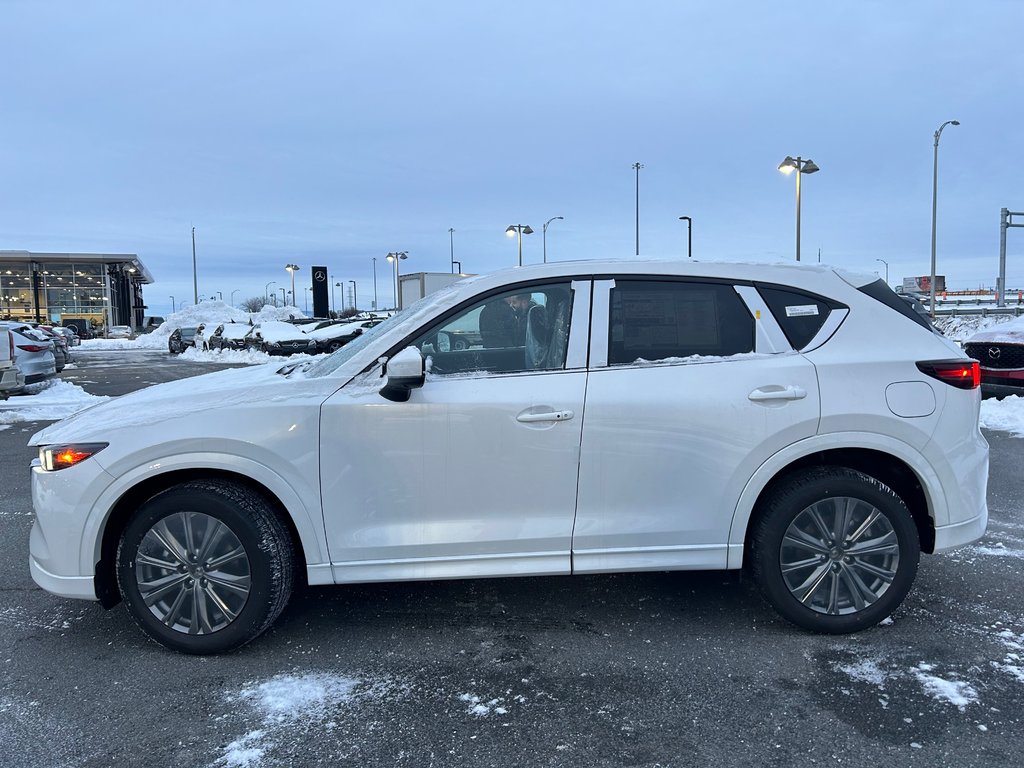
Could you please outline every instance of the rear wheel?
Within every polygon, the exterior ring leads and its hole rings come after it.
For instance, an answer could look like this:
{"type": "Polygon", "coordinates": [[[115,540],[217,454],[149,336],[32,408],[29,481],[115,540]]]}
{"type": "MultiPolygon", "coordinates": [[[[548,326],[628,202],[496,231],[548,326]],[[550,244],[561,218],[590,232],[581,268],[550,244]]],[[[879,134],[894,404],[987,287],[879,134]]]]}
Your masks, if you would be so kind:
{"type": "Polygon", "coordinates": [[[221,481],[192,481],[166,490],[146,502],[130,520],[123,533],[116,558],[119,588],[133,618],[151,638],[171,649],[198,655],[236,649],[265,631],[285,607],[291,590],[293,553],[288,533],[262,496],[239,484],[221,481]]]}
{"type": "Polygon", "coordinates": [[[837,634],[857,631],[872,626],[891,614],[903,601],[915,578],[921,548],[917,530],[907,506],[887,485],[861,472],[841,467],[822,467],[795,474],[765,500],[752,537],[752,561],[754,574],[768,601],[789,621],[811,631],[837,634]]]}

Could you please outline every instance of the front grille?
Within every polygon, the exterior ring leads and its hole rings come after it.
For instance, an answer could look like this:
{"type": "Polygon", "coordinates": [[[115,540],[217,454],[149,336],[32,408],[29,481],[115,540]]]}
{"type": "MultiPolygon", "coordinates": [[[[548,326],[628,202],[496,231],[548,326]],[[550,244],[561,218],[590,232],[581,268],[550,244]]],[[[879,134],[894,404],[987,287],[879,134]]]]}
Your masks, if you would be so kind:
{"type": "Polygon", "coordinates": [[[1000,343],[987,343],[980,342],[965,345],[965,352],[971,357],[979,361],[982,367],[992,369],[1024,369],[1024,345],[1000,343]]]}

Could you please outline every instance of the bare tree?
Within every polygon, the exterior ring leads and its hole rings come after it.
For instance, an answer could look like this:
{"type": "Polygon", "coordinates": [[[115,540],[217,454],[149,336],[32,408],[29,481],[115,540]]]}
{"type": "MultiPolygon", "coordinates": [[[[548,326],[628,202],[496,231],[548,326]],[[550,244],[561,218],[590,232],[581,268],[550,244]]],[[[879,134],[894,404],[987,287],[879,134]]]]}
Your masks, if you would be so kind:
{"type": "Polygon", "coordinates": [[[255,296],[242,301],[240,305],[241,309],[248,312],[259,312],[266,303],[265,297],[255,296]]]}

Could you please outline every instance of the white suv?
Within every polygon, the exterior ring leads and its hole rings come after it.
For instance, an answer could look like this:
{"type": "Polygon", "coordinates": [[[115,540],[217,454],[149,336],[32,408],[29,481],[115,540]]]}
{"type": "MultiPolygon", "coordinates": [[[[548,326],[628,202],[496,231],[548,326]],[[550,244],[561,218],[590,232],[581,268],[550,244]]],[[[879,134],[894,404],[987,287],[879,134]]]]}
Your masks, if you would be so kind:
{"type": "Polygon", "coordinates": [[[978,427],[978,364],[936,333],[880,281],[819,266],[606,261],[546,264],[472,278],[429,296],[325,358],[302,364],[230,370],[153,387],[86,411],[34,435],[32,573],[36,583],[56,594],[115,604],[120,598],[150,637],[181,652],[210,653],[237,647],[264,631],[281,612],[297,577],[311,584],[624,571],[751,568],[769,601],[788,620],[814,631],[843,634],[872,626],[898,607],[914,581],[919,556],[975,541],[985,532],[988,447],[978,427]]]}

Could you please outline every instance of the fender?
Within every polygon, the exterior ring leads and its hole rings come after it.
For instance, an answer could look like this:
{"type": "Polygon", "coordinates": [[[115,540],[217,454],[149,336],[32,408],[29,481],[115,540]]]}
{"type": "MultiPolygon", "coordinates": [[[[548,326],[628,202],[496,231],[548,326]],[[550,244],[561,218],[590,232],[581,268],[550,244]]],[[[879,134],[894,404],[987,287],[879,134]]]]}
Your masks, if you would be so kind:
{"type": "MultiPolygon", "coordinates": [[[[297,530],[306,558],[306,565],[310,584],[330,584],[334,582],[327,552],[327,546],[322,509],[310,509],[303,501],[303,496],[282,476],[265,465],[247,457],[222,452],[193,452],[173,455],[151,460],[125,471],[119,470],[118,476],[103,490],[90,510],[85,523],[80,554],[80,573],[93,573],[101,554],[102,531],[114,506],[127,492],[140,483],[174,471],[211,469],[231,472],[248,477],[262,485],[279,500],[288,512],[297,530]]],[[[319,499],[319,489],[315,488],[305,497],[319,499]]]]}
{"type": "Polygon", "coordinates": [[[949,519],[949,513],[938,475],[919,450],[900,440],[876,433],[839,432],[813,436],[788,446],[766,460],[755,472],[745,486],[735,508],[729,534],[727,569],[742,568],[745,543],[749,521],[758,498],[769,482],[793,462],[812,454],[833,449],[863,448],[889,454],[905,462],[916,475],[923,489],[929,512],[934,523],[941,525],[949,519]]]}

